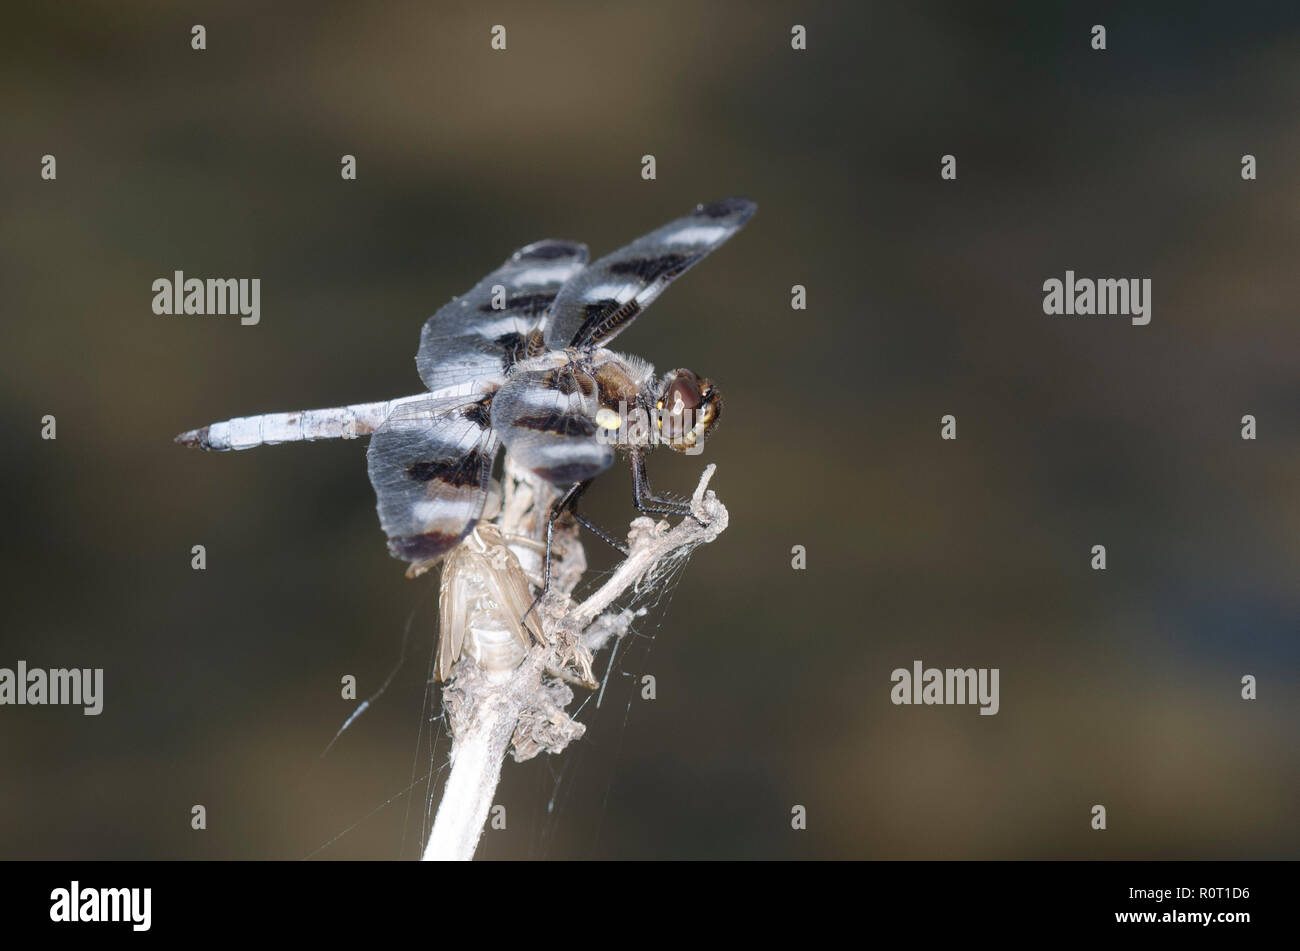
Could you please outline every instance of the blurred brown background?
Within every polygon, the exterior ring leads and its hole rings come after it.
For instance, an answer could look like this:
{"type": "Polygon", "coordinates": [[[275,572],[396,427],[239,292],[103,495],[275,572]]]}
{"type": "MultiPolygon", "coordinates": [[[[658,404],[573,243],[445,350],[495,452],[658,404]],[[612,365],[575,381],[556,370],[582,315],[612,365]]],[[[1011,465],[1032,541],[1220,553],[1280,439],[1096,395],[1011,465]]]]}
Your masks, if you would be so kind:
{"type": "MultiPolygon", "coordinates": [[[[668,605],[623,650],[601,707],[584,707],[588,736],[568,753],[504,770],[509,829],[485,834],[482,857],[824,858],[1297,857],[1300,422],[1295,307],[1300,17],[1246,4],[1182,5],[1170,17],[1079,7],[859,4],[353,4],[54,4],[9,11],[0,46],[0,281],[3,285],[3,584],[0,665],[105,667],[105,711],[0,707],[0,858],[408,858],[418,854],[431,766],[440,780],[449,744],[438,723],[419,731],[436,611],[435,579],[408,581],[383,547],[361,442],[287,446],[215,457],[173,446],[176,431],[231,416],[380,399],[419,391],[414,358],[422,320],[521,245],[542,237],[578,238],[601,254],[704,201],[742,193],[760,204],[747,230],[667,293],[617,344],[667,367],[689,365],[722,385],[727,417],[707,451],[733,527],[693,560],[668,605]],[[1044,318],[1041,283],[1065,272],[1154,281],[1152,324],[1044,318]],[[891,705],[889,671],[913,662],[1001,668],[1001,712],[891,705]],[[152,315],[150,282],[178,268],[190,276],[262,278],[262,321],[152,315]],[[390,689],[321,762],[318,755],[352,707],[337,695],[348,672],[370,693],[396,662],[409,617],[409,656],[390,689]],[[642,702],[632,686],[644,672],[657,676],[659,700],[642,702]],[[1258,156],[1259,181],[1240,180],[1241,154],[1258,156]],[[189,830],[191,804],[207,805],[209,830],[189,830]],[[942,154],[958,156],[958,181],[939,180],[942,154]],[[1109,570],[1089,570],[1089,548],[1107,545],[1109,570]],[[790,311],[791,284],[808,286],[808,310],[790,311]],[[1109,50],[1089,49],[1091,24],[1106,24],[1109,50]],[[1093,803],[1108,806],[1108,831],[1088,828],[1093,803]],[[1257,442],[1238,438],[1243,413],[1259,418],[1257,442]],[[959,440],[938,439],[943,414],[958,416],[959,440]],[[809,807],[808,831],[789,830],[793,804],[809,807]],[[358,156],[359,180],[339,179],[343,153],[358,156]],[[1238,698],[1245,673],[1260,678],[1257,702],[1238,698]],[[39,180],[42,154],[58,157],[57,182],[39,180]],[[209,569],[191,571],[190,546],[207,545],[209,569]],[[191,24],[207,26],[208,50],[190,50],[191,24]],[[790,50],[793,23],[808,27],[808,51],[790,50]],[[58,416],[57,442],[38,438],[45,413],[58,416]],[[657,156],[658,181],[640,180],[642,154],[657,156]],[[792,545],[808,546],[808,570],[790,570],[792,545]],[[495,23],[508,27],[506,53],[488,48],[495,23]]],[[[611,528],[631,519],[629,477],[615,469],[591,492],[588,513],[611,528]]],[[[653,457],[651,475],[663,489],[690,490],[702,460],[653,457]]]]}

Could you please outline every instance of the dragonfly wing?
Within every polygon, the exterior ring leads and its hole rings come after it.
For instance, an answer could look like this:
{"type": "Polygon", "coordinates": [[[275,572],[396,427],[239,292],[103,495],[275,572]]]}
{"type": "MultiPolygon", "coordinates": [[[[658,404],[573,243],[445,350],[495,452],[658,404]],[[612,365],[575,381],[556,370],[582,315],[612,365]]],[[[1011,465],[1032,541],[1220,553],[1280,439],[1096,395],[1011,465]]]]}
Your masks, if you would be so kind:
{"type": "Polygon", "coordinates": [[[567,485],[594,477],[613,463],[613,446],[601,440],[595,418],[598,407],[595,379],[575,366],[567,363],[561,366],[534,370],[517,370],[492,401],[492,424],[514,461],[555,485],[567,485]]]}
{"type": "Polygon", "coordinates": [[[581,271],[587,260],[587,247],[579,243],[559,240],[543,240],[520,249],[467,292],[453,299],[425,322],[416,359],[420,377],[432,392],[467,383],[479,391],[499,385],[513,363],[540,354],[544,348],[538,327],[564,284],[581,271]]]}
{"type": "Polygon", "coordinates": [[[649,233],[588,266],[562,287],[547,317],[544,332],[545,342],[550,349],[603,347],[632,322],[674,280],[734,235],[752,217],[757,205],[745,198],[731,198],[696,207],[692,212],[649,233]]]}
{"type": "Polygon", "coordinates": [[[492,395],[477,394],[470,397],[429,398],[400,405],[372,436],[367,455],[369,475],[377,496],[379,517],[392,555],[413,563],[430,563],[442,557],[468,535],[483,512],[499,442],[490,425],[489,407],[492,395]]]}

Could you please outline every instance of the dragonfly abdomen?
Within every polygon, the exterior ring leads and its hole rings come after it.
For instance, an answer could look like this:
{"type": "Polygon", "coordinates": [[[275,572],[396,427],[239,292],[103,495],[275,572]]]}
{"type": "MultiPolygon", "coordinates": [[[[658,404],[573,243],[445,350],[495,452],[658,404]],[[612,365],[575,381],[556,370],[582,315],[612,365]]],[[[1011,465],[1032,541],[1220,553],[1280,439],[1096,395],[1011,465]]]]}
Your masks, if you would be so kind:
{"type": "Polygon", "coordinates": [[[395,407],[412,399],[406,398],[322,409],[265,414],[222,421],[178,435],[174,441],[186,446],[212,451],[232,451],[282,443],[339,438],[352,439],[371,435],[388,417],[395,407]]]}

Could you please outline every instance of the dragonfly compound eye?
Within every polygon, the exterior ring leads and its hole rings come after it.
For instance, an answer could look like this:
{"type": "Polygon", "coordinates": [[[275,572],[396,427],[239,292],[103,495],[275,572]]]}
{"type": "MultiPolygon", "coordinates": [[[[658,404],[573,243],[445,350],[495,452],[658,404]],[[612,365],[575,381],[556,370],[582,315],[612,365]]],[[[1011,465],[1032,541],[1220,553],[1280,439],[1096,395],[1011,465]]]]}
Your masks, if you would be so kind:
{"type": "Polygon", "coordinates": [[[694,448],[704,437],[717,418],[721,406],[716,389],[710,381],[701,378],[691,371],[683,369],[674,372],[656,406],[660,410],[659,423],[661,438],[672,448],[683,451],[694,448]]]}

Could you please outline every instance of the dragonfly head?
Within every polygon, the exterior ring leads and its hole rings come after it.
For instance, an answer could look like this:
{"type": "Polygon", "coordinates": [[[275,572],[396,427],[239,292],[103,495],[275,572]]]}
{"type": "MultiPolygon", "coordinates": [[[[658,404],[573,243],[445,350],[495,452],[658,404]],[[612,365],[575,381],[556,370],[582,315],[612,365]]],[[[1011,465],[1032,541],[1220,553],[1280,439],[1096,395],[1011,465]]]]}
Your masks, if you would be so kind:
{"type": "Polygon", "coordinates": [[[660,440],[676,451],[691,454],[701,451],[704,439],[720,417],[722,404],[719,392],[711,381],[685,369],[679,369],[666,374],[663,391],[656,402],[657,418],[660,440]]]}

